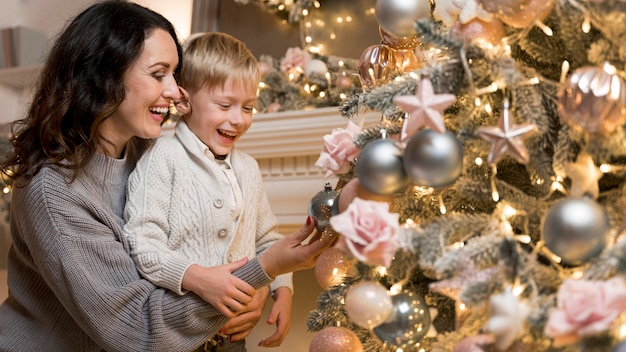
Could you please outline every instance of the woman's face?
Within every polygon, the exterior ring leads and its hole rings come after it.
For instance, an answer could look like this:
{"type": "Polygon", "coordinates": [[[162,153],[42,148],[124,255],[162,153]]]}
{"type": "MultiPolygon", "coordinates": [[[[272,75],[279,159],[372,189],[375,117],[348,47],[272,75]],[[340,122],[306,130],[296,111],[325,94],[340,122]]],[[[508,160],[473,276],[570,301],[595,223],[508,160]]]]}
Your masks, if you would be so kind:
{"type": "Polygon", "coordinates": [[[193,107],[192,114],[185,119],[190,129],[212,152],[216,156],[229,154],[235,143],[251,126],[253,114],[253,108],[256,102],[256,87],[252,84],[233,84],[232,80],[227,80],[223,89],[216,87],[210,90],[205,87],[200,89],[196,92],[190,92],[190,100],[193,107]]]}
{"type": "Polygon", "coordinates": [[[179,99],[180,94],[174,76],[174,71],[179,64],[177,48],[173,39],[167,31],[160,29],[155,29],[153,33],[145,40],[143,49],[140,55],[134,63],[125,73],[123,78],[126,91],[125,99],[114,114],[104,121],[100,132],[103,137],[115,146],[115,154],[120,155],[127,141],[134,136],[142,138],[157,138],[161,132],[161,125],[168,111],[170,101],[179,99]]]}

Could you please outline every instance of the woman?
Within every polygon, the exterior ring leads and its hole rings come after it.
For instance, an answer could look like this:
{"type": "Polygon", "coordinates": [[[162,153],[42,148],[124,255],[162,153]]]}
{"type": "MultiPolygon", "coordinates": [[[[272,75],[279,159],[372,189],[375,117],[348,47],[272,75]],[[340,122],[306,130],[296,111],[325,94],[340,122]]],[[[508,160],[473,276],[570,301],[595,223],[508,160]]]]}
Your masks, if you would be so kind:
{"type": "MultiPolygon", "coordinates": [[[[25,118],[15,123],[14,154],[3,164],[3,170],[12,170],[16,185],[11,201],[11,229],[13,242],[8,259],[9,298],[0,305],[0,351],[187,351],[201,347],[229,319],[195,294],[179,295],[158,287],[141,278],[129,253],[129,247],[122,230],[127,177],[151,139],[161,134],[160,124],[168,117],[169,104],[181,98],[175,79],[181,59],[181,51],[172,25],[160,15],[136,4],[120,1],[106,1],[94,4],[71,21],[53,45],[37,85],[33,101],[25,118]]],[[[306,247],[300,244],[313,230],[312,220],[307,219],[307,223],[297,232],[278,241],[261,258],[241,261],[216,268],[195,266],[186,272],[183,279],[200,287],[211,275],[230,272],[256,289],[269,284],[273,278],[283,273],[313,267],[315,258],[331,243],[314,242],[306,247]]]]}

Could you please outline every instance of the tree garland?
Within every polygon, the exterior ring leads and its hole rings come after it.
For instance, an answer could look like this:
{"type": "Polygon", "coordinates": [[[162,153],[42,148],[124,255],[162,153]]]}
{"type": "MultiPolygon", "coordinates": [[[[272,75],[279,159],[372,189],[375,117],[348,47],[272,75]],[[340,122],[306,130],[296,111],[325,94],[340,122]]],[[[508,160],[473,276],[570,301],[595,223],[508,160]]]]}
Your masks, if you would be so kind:
{"type": "Polygon", "coordinates": [[[260,7],[267,12],[277,15],[280,19],[286,20],[290,23],[296,23],[301,20],[305,13],[308,13],[313,6],[319,7],[319,3],[317,1],[309,0],[233,0],[239,4],[245,4],[252,3],[260,7]]]}

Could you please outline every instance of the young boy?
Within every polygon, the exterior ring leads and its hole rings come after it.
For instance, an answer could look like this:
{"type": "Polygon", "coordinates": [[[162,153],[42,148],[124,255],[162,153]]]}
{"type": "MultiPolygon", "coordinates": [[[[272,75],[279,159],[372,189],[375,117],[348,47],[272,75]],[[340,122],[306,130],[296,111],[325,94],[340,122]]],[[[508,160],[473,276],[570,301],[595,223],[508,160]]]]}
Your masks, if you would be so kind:
{"type": "MultiPolygon", "coordinates": [[[[126,232],[131,244],[131,253],[142,275],[153,283],[181,294],[192,291],[231,318],[244,311],[255,293],[252,287],[226,271],[216,271],[210,279],[215,281],[214,290],[195,292],[193,284],[183,280],[185,272],[192,265],[212,267],[260,255],[283,235],[276,232],[277,220],[270,208],[257,162],[249,155],[236,149],[234,144],[250,127],[260,78],[257,60],[240,40],[222,33],[205,33],[192,36],[185,45],[180,83],[188,92],[191,112],[179,119],[173,136],[162,136],[141,159],[129,179],[128,198],[125,211],[126,232]]],[[[290,326],[293,285],[291,274],[278,276],[270,287],[275,301],[267,323],[277,324],[276,331],[271,337],[260,342],[260,346],[270,347],[279,345],[285,337],[290,326]]],[[[245,351],[245,342],[228,340],[218,337],[219,343],[213,350],[245,351]]]]}

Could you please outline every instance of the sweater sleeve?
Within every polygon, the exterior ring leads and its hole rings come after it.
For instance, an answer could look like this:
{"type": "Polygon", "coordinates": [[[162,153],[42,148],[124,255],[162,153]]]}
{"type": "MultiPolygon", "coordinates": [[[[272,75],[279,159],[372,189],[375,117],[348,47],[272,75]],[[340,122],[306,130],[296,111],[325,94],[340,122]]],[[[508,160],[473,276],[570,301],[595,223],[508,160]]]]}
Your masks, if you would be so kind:
{"type": "MultiPolygon", "coordinates": [[[[175,206],[173,200],[174,190],[172,189],[173,179],[177,170],[176,165],[175,151],[164,147],[162,139],[139,160],[129,179],[127,200],[124,215],[126,223],[124,230],[131,247],[131,254],[141,274],[153,284],[166,288],[180,294],[184,294],[181,286],[183,276],[193,261],[171,248],[176,245],[176,241],[172,239],[172,231],[168,216],[171,212],[171,207],[175,206]]],[[[171,143],[167,146],[175,148],[175,144],[171,143]]]]}
{"type": "MultiPolygon", "coordinates": [[[[54,294],[36,299],[28,307],[32,315],[47,319],[47,334],[51,328],[62,330],[54,320],[67,313],[86,334],[105,350],[118,351],[178,351],[195,349],[216,333],[228,319],[195,294],[180,296],[168,290],[160,288],[141,278],[131,257],[118,218],[111,216],[108,210],[97,201],[103,190],[84,186],[83,190],[68,187],[63,177],[49,178],[42,176],[34,180],[25,188],[15,190],[12,203],[12,213],[20,215],[14,218],[15,235],[22,257],[30,257],[28,265],[37,270],[37,275],[19,278],[24,284],[15,285],[13,295],[19,295],[20,288],[30,286],[24,283],[43,280],[54,294]],[[31,311],[37,306],[41,311],[31,311]]],[[[269,279],[256,260],[252,260],[234,273],[257,288],[269,284],[269,279]]],[[[36,293],[31,291],[26,297],[31,297],[36,293]]],[[[44,174],[49,170],[44,169],[39,173],[44,174]]]]}

